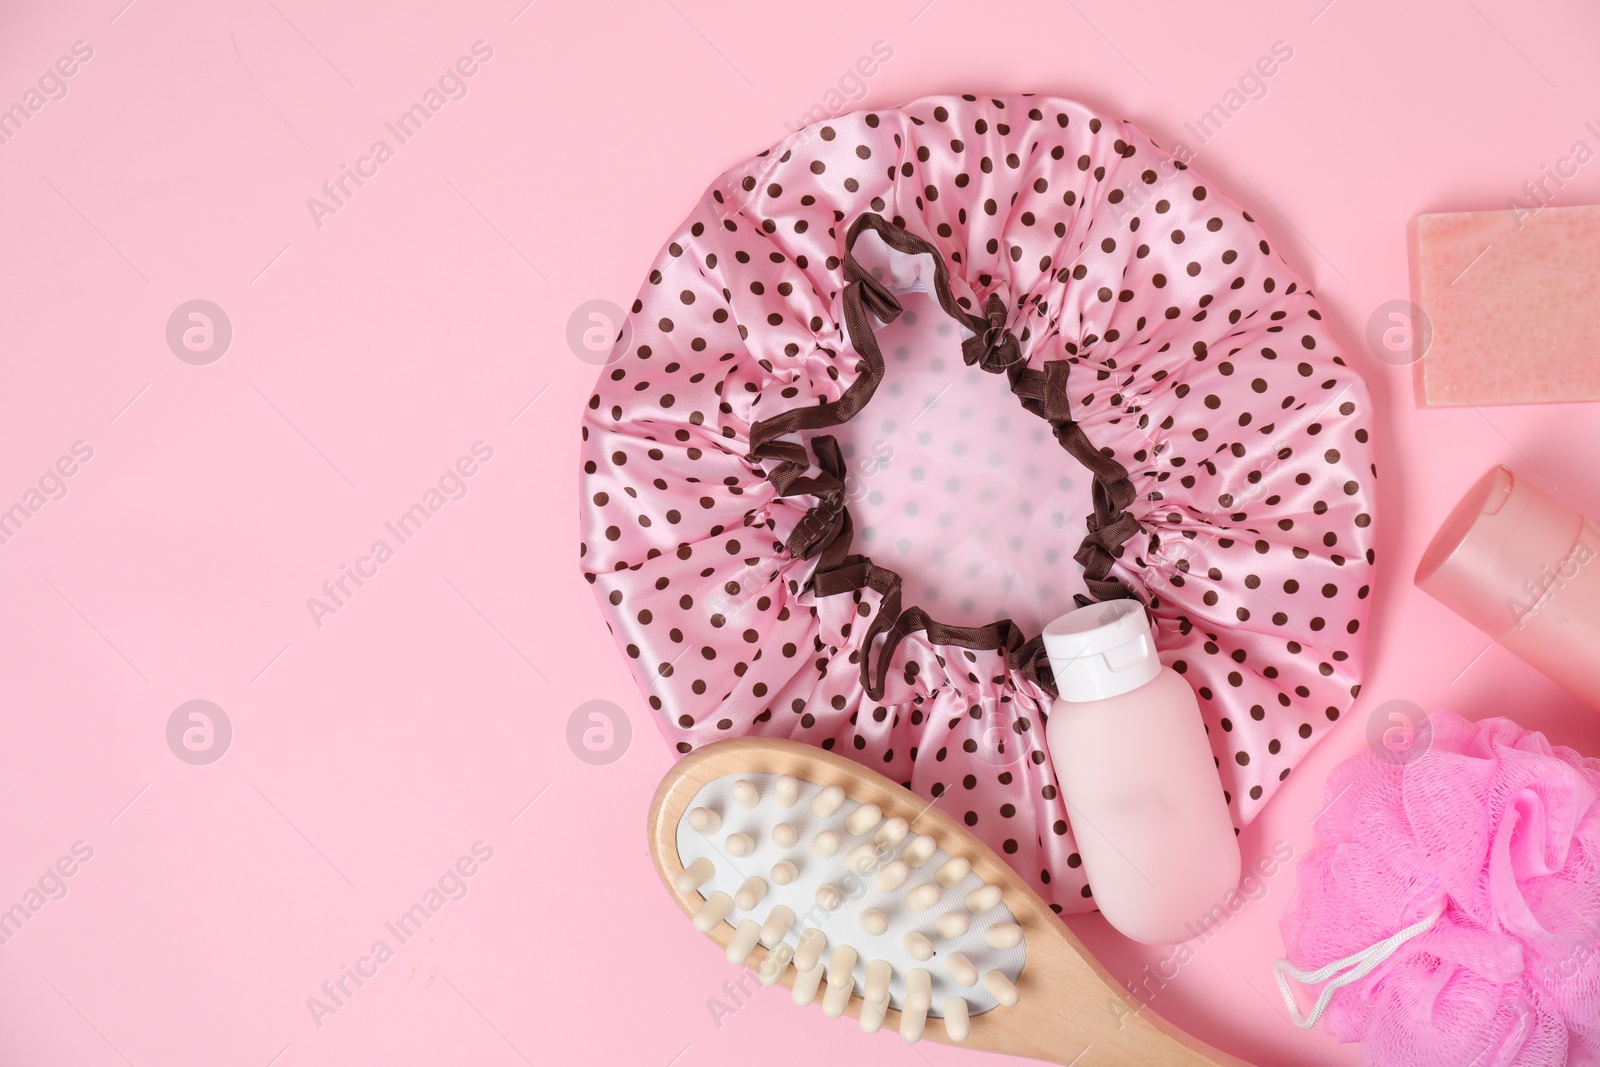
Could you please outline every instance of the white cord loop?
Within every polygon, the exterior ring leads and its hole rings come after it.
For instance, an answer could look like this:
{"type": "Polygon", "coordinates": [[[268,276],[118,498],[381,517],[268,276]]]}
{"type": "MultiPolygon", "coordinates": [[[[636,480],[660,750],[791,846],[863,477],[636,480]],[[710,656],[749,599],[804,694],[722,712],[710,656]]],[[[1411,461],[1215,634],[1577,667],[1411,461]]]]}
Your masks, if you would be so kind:
{"type": "Polygon", "coordinates": [[[1311,972],[1297,970],[1286,958],[1276,961],[1273,968],[1275,978],[1291,1019],[1299,1029],[1308,1030],[1318,1022],[1337,991],[1344,986],[1362,979],[1397,950],[1403,943],[1431,928],[1442,914],[1445,906],[1442,900],[1434,911],[1423,919],[1368,948],[1311,972]],[[1302,1018],[1289,982],[1290,978],[1304,987],[1326,982],[1310,1013],[1302,1018]]]}

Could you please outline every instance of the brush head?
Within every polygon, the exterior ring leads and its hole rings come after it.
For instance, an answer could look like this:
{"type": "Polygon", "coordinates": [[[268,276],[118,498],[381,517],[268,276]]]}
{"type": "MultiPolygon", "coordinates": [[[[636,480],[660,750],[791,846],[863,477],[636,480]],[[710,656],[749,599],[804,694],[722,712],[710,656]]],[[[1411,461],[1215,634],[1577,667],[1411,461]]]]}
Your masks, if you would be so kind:
{"type": "MultiPolygon", "coordinates": [[[[725,772],[680,780],[657,801],[653,831],[659,869],[698,928],[724,946],[728,959],[757,969],[764,984],[789,984],[797,1003],[820,1001],[826,1016],[854,1015],[869,1033],[887,1025],[912,1042],[924,1036],[961,1043],[989,1016],[1019,1003],[1018,983],[1029,958],[1025,926],[1038,922],[1039,901],[1030,897],[1014,912],[1002,887],[984,876],[1010,872],[991,852],[929,804],[883,778],[815,750],[783,742],[758,742],[758,753],[779,755],[779,765],[722,760],[725,772]]],[[[749,750],[752,741],[723,743],[749,750]]]]}
{"type": "Polygon", "coordinates": [[[856,955],[850,970],[850,992],[870,1004],[879,1003],[904,1012],[908,997],[907,976],[920,969],[928,973],[926,1016],[942,1017],[951,998],[963,999],[969,1018],[1001,1007],[1001,1000],[980,980],[995,971],[1013,986],[1027,961],[1023,938],[989,938],[990,929],[1017,928],[1000,888],[985,882],[965,856],[953,854],[932,837],[912,855],[922,862],[914,870],[904,858],[909,820],[844,794],[826,817],[816,816],[812,804],[827,785],[798,779],[795,799],[785,807],[776,796],[777,773],[741,772],[721,776],[701,785],[690,803],[721,815],[715,831],[704,833],[685,817],[676,827],[678,862],[713,872],[697,890],[723,923],[737,929],[746,920],[761,926],[777,906],[791,913],[781,940],[796,950],[805,931],[817,930],[831,947],[848,946],[856,955]],[[718,893],[726,894],[735,905],[723,916],[718,893]],[[772,832],[779,826],[793,827],[794,838],[772,832]],[[919,951],[907,951],[907,938],[919,951]],[[764,892],[749,890],[757,882],[764,892]]]}

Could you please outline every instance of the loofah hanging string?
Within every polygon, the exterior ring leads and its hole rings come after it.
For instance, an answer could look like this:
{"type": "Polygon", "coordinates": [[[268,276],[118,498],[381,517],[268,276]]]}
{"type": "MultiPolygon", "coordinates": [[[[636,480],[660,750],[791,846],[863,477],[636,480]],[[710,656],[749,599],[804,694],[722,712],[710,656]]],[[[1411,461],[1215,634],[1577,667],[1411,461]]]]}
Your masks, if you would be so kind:
{"type": "Polygon", "coordinates": [[[1312,1011],[1339,1040],[1362,1042],[1361,1063],[1375,1067],[1523,1067],[1600,1062],[1600,761],[1587,759],[1501,717],[1472,723],[1443,710],[1429,717],[1430,743],[1421,754],[1396,762],[1368,750],[1335,767],[1327,784],[1328,805],[1314,826],[1319,843],[1300,863],[1297,886],[1281,925],[1288,958],[1279,969],[1323,990],[1312,1011]]]}

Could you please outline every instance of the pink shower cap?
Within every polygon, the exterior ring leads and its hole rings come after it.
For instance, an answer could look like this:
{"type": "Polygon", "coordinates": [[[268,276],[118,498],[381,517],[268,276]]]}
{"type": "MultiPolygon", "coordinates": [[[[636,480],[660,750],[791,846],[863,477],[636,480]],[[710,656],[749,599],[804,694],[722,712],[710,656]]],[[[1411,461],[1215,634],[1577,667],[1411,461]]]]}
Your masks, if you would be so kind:
{"type": "Polygon", "coordinates": [[[802,130],[716,181],[657,257],[590,400],[583,424],[582,565],[639,685],[679,753],[735,734],[788,737],[842,753],[937,801],[1010,861],[1061,912],[1093,908],[1043,737],[1054,685],[1038,634],[1049,619],[1084,602],[1136,597],[1150,609],[1162,658],[1196,687],[1235,822],[1244,826],[1357,693],[1372,565],[1372,477],[1366,388],[1340,359],[1313,297],[1246,213],[1129,125],[1060,98],[961,96],[836,117],[802,130]]]}
{"type": "Polygon", "coordinates": [[[1319,845],[1301,860],[1297,887],[1280,925],[1290,963],[1306,971],[1358,953],[1416,924],[1423,927],[1361,980],[1338,989],[1326,1005],[1326,1030],[1342,1041],[1362,1041],[1361,1064],[1377,1067],[1527,1067],[1600,1062],[1600,798],[1600,764],[1501,717],[1474,723],[1442,710],[1426,719],[1417,757],[1400,761],[1367,750],[1335,767],[1326,784],[1330,802],[1315,824],[1319,845]]]}

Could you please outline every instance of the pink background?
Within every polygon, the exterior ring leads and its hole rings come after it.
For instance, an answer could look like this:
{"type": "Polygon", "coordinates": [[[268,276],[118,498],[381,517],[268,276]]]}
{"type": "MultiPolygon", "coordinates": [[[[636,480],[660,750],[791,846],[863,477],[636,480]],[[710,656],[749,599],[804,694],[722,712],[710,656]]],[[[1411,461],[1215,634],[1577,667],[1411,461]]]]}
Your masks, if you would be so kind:
{"type": "MultiPolygon", "coordinates": [[[[928,92],[1057,92],[1129,118],[1169,144],[1280,39],[1295,55],[1198,155],[1196,166],[1254,212],[1321,294],[1338,336],[1380,400],[1381,573],[1364,698],[1243,838],[1249,858],[1284,840],[1302,855],[1330,765],[1363,745],[1369,713],[1390,699],[1515,718],[1600,755],[1594,714],[1410,587],[1409,575],[1431,530],[1468,482],[1502,461],[1600,515],[1599,428],[1592,406],[1414,411],[1407,369],[1379,362],[1363,341],[1373,309],[1407,294],[1403,225],[1417,211],[1498,207],[1600,125],[1599,13],[1589,4],[1303,2],[973,5],[954,0],[761,6],[722,0],[321,5],[303,0],[12,2],[0,16],[0,108],[17,101],[80,39],[94,54],[0,150],[0,190],[9,206],[0,281],[0,510],[20,501],[78,440],[94,453],[0,550],[0,827],[0,909],[19,901],[81,840],[93,854],[0,950],[0,1063],[11,1064],[501,1064],[978,1063],[979,1055],[861,1034],[768,990],[718,1026],[705,1005],[736,972],[683,921],[655,879],[644,847],[644,812],[669,758],[577,572],[574,510],[578,413],[597,372],[567,345],[568,317],[587,300],[629,304],[660,242],[716,173],[778,140],[879,39],[895,53],[849,107],[893,104],[928,92]],[[466,87],[319,227],[305,204],[399,115],[480,39],[494,50],[466,87]],[[478,440],[494,450],[454,499],[318,627],[306,602],[359,557],[478,440]],[[209,366],[180,361],[164,337],[173,309],[194,298],[215,301],[232,321],[232,346],[209,366]],[[168,717],[193,698],[216,702],[234,729],[222,759],[191,766],[168,749],[168,717]],[[633,731],[604,766],[580,761],[566,743],[569,715],[588,700],[612,701],[633,731]],[[493,855],[405,945],[384,929],[481,840],[493,855]],[[306,1001],[383,937],[397,950],[336,1012],[315,1022],[306,1001]]],[[[1261,1064],[1353,1064],[1355,1050],[1291,1027],[1269,977],[1292,873],[1284,871],[1160,992],[1153,1006],[1212,1042],[1261,1064]]],[[[1163,953],[1128,945],[1089,915],[1071,924],[1128,979],[1163,953]]],[[[1600,162],[1562,188],[1557,203],[1600,202],[1600,162]]]]}

